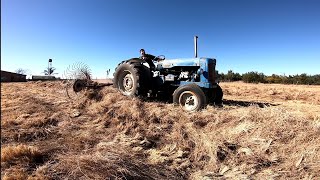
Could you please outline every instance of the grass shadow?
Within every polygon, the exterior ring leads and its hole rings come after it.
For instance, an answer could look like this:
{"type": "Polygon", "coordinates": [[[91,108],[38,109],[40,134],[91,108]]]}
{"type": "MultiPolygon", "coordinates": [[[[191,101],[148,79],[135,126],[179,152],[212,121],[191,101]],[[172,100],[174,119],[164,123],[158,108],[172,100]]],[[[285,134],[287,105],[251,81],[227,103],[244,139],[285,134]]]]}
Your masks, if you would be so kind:
{"type": "Polygon", "coordinates": [[[248,107],[253,105],[257,105],[259,108],[263,108],[271,106],[277,106],[280,104],[275,104],[263,102],[249,101],[244,101],[234,100],[230,100],[224,99],[223,101],[223,105],[235,106],[248,107]]]}

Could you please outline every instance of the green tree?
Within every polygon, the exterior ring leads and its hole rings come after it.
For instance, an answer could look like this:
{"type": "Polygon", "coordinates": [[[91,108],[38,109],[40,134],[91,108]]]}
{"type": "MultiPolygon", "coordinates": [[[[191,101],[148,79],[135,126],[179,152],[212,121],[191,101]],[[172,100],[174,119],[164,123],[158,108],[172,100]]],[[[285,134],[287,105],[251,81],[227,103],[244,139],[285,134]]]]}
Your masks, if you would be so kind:
{"type": "Polygon", "coordinates": [[[253,83],[263,83],[267,82],[265,80],[265,75],[262,73],[255,72],[251,71],[253,72],[248,72],[242,75],[242,79],[244,82],[253,83]]]}
{"type": "Polygon", "coordinates": [[[221,80],[222,82],[226,81],[225,79],[225,75],[222,71],[222,73],[219,73],[217,70],[216,73],[217,71],[217,76],[220,82],[221,80]]]}
{"type": "Polygon", "coordinates": [[[229,70],[227,74],[221,73],[219,76],[221,80],[222,81],[226,81],[230,82],[233,81],[237,81],[242,80],[242,78],[240,74],[239,73],[235,73],[231,70],[229,70]]]}
{"type": "Polygon", "coordinates": [[[233,81],[238,81],[242,80],[242,76],[238,73],[235,73],[233,77],[233,81]]]}
{"type": "Polygon", "coordinates": [[[268,83],[283,83],[283,78],[281,76],[274,74],[273,74],[270,76],[265,77],[265,81],[268,83]]]}
{"type": "Polygon", "coordinates": [[[46,75],[50,75],[57,74],[53,72],[57,69],[53,67],[48,67],[42,72],[46,75]]]}
{"type": "Polygon", "coordinates": [[[226,80],[230,82],[231,81],[232,81],[234,74],[232,70],[231,71],[230,69],[226,75],[226,80]]]}

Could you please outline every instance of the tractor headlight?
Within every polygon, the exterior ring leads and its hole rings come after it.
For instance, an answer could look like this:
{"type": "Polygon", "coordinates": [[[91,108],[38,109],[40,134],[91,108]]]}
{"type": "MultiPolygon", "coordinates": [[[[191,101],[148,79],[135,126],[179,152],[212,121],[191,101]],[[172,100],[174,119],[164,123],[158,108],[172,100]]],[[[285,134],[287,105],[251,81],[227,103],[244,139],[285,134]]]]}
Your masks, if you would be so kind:
{"type": "Polygon", "coordinates": [[[201,67],[200,69],[198,69],[197,73],[200,77],[201,74],[203,74],[203,69],[201,67]]]}

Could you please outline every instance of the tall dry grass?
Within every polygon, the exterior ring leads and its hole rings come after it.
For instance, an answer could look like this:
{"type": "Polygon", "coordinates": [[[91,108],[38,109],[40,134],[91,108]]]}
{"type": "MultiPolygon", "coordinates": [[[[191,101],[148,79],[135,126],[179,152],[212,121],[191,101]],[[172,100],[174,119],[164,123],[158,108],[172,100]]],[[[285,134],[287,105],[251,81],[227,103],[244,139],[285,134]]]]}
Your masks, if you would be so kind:
{"type": "Polygon", "coordinates": [[[247,100],[252,101],[252,96],[257,100],[261,100],[269,102],[286,102],[284,103],[293,102],[299,102],[306,103],[314,105],[320,105],[320,90],[319,86],[315,85],[294,85],[272,84],[254,84],[239,82],[226,83],[221,83],[225,95],[226,95],[234,100],[247,100]]]}
{"type": "MultiPolygon", "coordinates": [[[[301,179],[318,179],[320,172],[320,126],[319,105],[314,99],[302,97],[295,101],[285,100],[282,95],[270,98],[265,92],[267,88],[275,88],[275,91],[289,94],[293,92],[294,86],[269,87],[260,85],[249,85],[242,83],[231,83],[221,84],[225,93],[225,105],[221,107],[209,106],[201,112],[193,113],[183,111],[178,107],[160,102],[149,102],[134,98],[125,97],[112,88],[107,87],[98,92],[88,91],[80,99],[73,101],[68,100],[61,90],[64,85],[57,83],[24,83],[2,84],[1,89],[2,94],[1,103],[1,122],[2,128],[1,135],[2,149],[21,147],[36,149],[43,161],[32,160],[33,154],[13,153],[10,166],[1,166],[1,178],[10,178],[18,171],[25,178],[72,179],[228,179],[301,179]],[[24,86],[28,86],[29,92],[23,91],[24,86]],[[240,92],[241,89],[249,91],[240,92]],[[257,102],[265,104],[260,106],[257,102]]],[[[6,160],[1,159],[1,163],[9,163],[10,155],[5,155],[6,160]]],[[[299,90],[307,92],[312,90],[298,86],[299,90]]],[[[320,91],[315,87],[312,93],[317,95],[320,91]]]]}

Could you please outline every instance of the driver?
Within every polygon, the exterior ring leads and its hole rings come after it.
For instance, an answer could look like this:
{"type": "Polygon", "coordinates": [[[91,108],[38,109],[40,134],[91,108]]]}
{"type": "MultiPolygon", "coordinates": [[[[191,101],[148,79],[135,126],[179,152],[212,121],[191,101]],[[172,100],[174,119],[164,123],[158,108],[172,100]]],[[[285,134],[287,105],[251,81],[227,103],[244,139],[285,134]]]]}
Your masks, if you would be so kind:
{"type": "Polygon", "coordinates": [[[155,66],[153,62],[153,60],[156,60],[156,57],[152,55],[148,54],[146,54],[144,49],[140,49],[140,55],[141,53],[140,59],[142,59],[146,61],[148,63],[151,70],[155,70],[155,66]]]}

